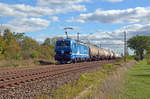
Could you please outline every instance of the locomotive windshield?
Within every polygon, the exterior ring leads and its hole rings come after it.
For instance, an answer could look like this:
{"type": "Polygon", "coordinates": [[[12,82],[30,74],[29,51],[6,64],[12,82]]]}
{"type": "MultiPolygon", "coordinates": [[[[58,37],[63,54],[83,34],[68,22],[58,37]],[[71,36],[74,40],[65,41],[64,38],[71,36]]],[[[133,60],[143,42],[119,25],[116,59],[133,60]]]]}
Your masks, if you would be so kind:
{"type": "Polygon", "coordinates": [[[56,43],[56,47],[69,47],[70,45],[70,41],[57,41],[56,43]]]}

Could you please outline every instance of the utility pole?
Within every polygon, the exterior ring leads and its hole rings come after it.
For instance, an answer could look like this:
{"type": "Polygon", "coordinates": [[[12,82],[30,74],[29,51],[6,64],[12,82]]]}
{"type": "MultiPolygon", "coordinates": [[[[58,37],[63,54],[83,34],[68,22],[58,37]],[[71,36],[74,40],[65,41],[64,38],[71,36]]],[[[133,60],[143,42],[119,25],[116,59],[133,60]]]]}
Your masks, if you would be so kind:
{"type": "Polygon", "coordinates": [[[78,31],[77,36],[77,42],[79,42],[79,35],[80,33],[78,31]]]}
{"type": "Polygon", "coordinates": [[[68,39],[68,34],[67,30],[71,29],[72,30],[74,29],[71,27],[67,27],[65,28],[64,28],[66,36],[66,39],[68,39]]]}
{"type": "Polygon", "coordinates": [[[126,62],[126,57],[127,55],[126,56],[127,52],[127,46],[126,35],[126,31],[124,31],[124,62],[126,62]]]}

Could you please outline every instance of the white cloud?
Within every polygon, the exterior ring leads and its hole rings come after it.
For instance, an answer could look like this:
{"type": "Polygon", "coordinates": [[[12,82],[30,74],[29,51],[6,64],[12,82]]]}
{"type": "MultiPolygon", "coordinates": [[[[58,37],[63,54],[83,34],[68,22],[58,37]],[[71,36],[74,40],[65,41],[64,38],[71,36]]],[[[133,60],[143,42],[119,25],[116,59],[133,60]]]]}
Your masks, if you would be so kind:
{"type": "Polygon", "coordinates": [[[40,5],[36,6],[33,6],[21,4],[8,4],[0,3],[0,16],[17,17],[29,17],[27,16],[35,17],[39,17],[47,15],[52,15],[56,14],[65,13],[77,11],[81,12],[86,11],[86,7],[83,5],[77,4],[84,1],[88,1],[86,0],[81,0],[67,1],[67,0],[64,2],[61,0],[57,1],[49,0],[49,2],[46,1],[48,0],[39,0],[38,3],[40,5]],[[42,6],[39,6],[42,4],[43,5],[43,3],[48,5],[42,6]],[[72,4],[70,5],[68,7],[68,4],[72,4]],[[54,7],[51,6],[53,5],[54,7]],[[58,4],[58,8],[57,6],[58,4]]]}
{"type": "Polygon", "coordinates": [[[53,14],[53,10],[49,9],[50,8],[39,7],[35,7],[27,5],[21,4],[16,4],[12,5],[8,4],[0,3],[0,13],[1,11],[0,16],[18,17],[22,17],[35,16],[37,17],[47,15],[53,14]]]}
{"type": "Polygon", "coordinates": [[[51,18],[53,22],[59,22],[60,21],[58,17],[56,16],[54,16],[51,18]]]}
{"type": "Polygon", "coordinates": [[[69,23],[71,22],[75,22],[75,18],[73,17],[72,17],[69,19],[65,21],[69,23]]]}
{"type": "Polygon", "coordinates": [[[131,8],[123,10],[108,10],[106,11],[98,9],[94,12],[92,13],[84,14],[80,14],[80,15],[76,21],[79,22],[84,23],[86,21],[95,21],[106,24],[116,24],[129,23],[133,23],[142,22],[140,23],[148,22],[150,19],[150,7],[137,7],[135,8],[131,8]]]}
{"type": "Polygon", "coordinates": [[[53,9],[53,14],[65,14],[65,13],[78,11],[79,12],[83,12],[87,10],[85,6],[83,5],[72,5],[65,7],[61,8],[57,8],[53,9]]]}
{"type": "Polygon", "coordinates": [[[48,26],[50,22],[46,20],[42,19],[45,16],[51,17],[51,20],[54,22],[59,22],[59,18],[55,16],[51,16],[57,14],[72,12],[77,11],[82,12],[87,10],[85,6],[86,5],[81,5],[79,4],[83,2],[87,2],[90,0],[69,0],[71,1],[65,0],[55,0],[57,1],[51,0],[38,0],[36,6],[32,6],[23,4],[10,4],[0,3],[0,16],[5,17],[12,17],[15,19],[8,21],[9,22],[5,25],[13,30],[11,31],[24,32],[32,32],[44,29],[48,26]],[[20,27],[22,28],[19,28],[20,27]]]}
{"type": "Polygon", "coordinates": [[[34,37],[35,40],[41,43],[43,43],[46,38],[51,38],[51,35],[50,34],[42,33],[34,37]]]}
{"type": "Polygon", "coordinates": [[[0,16],[9,17],[14,17],[14,19],[7,22],[9,23],[5,24],[6,27],[11,29],[14,32],[33,32],[45,29],[50,23],[49,21],[41,18],[42,17],[44,16],[53,14],[53,10],[52,10],[49,8],[39,7],[35,7],[27,5],[21,4],[16,4],[12,5],[8,4],[0,3],[0,16]]]}
{"type": "Polygon", "coordinates": [[[81,3],[84,2],[88,2],[91,0],[38,0],[37,4],[40,6],[47,6],[52,8],[55,7],[63,7],[61,6],[65,7],[63,6],[68,6],[81,3]]]}
{"type": "Polygon", "coordinates": [[[18,18],[16,19],[9,22],[7,22],[9,23],[4,25],[8,28],[9,28],[14,32],[33,32],[45,29],[50,23],[49,21],[43,19],[37,18],[18,18]]]}
{"type": "Polygon", "coordinates": [[[55,14],[64,13],[72,12],[77,11],[82,12],[87,10],[85,6],[86,5],[81,5],[80,3],[84,2],[88,2],[91,0],[38,0],[37,5],[43,7],[47,7],[53,9],[55,14]]]}
{"type": "Polygon", "coordinates": [[[103,0],[109,2],[114,2],[112,3],[117,2],[123,2],[123,0],[103,0]]]}
{"type": "Polygon", "coordinates": [[[139,35],[145,35],[150,36],[150,30],[149,26],[150,28],[150,23],[146,24],[135,24],[123,27],[122,30],[126,30],[128,34],[127,33],[128,38],[131,38],[132,36],[139,35]]]}
{"type": "Polygon", "coordinates": [[[83,5],[73,5],[68,7],[65,9],[72,11],[77,11],[82,12],[83,10],[83,12],[87,10],[85,6],[83,5]]]}
{"type": "Polygon", "coordinates": [[[72,17],[69,19],[65,21],[69,23],[74,22],[85,23],[85,20],[84,20],[80,18],[76,19],[73,17],[72,17]]]}

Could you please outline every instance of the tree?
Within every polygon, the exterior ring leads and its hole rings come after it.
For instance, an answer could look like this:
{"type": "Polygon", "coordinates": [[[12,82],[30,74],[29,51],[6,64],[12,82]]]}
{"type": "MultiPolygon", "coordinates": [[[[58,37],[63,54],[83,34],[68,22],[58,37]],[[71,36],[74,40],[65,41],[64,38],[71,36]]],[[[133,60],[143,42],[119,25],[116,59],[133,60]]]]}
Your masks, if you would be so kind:
{"type": "Polygon", "coordinates": [[[14,32],[13,34],[15,39],[17,42],[21,42],[23,40],[25,36],[24,37],[25,33],[16,33],[14,32]]]}
{"type": "Polygon", "coordinates": [[[40,57],[46,59],[54,59],[51,57],[54,57],[54,46],[53,39],[48,38],[47,37],[42,45],[40,45],[40,57]]]}
{"type": "Polygon", "coordinates": [[[128,47],[134,50],[135,50],[136,55],[139,56],[140,56],[141,61],[143,58],[144,51],[148,51],[147,50],[150,46],[150,37],[148,36],[137,36],[139,35],[133,37],[127,41],[128,47]]]}
{"type": "Polygon", "coordinates": [[[21,49],[18,42],[16,41],[14,36],[12,32],[8,29],[5,29],[4,32],[3,38],[1,46],[2,46],[2,55],[3,53],[6,58],[11,58],[18,59],[20,56],[21,49]]]}
{"type": "Polygon", "coordinates": [[[38,51],[40,46],[39,46],[38,42],[32,39],[33,38],[25,37],[22,41],[21,47],[22,49],[22,55],[24,59],[32,58],[36,58],[34,57],[35,55],[37,59],[38,55],[38,51]]]}
{"type": "Polygon", "coordinates": [[[46,38],[43,44],[43,45],[47,45],[50,46],[51,44],[51,39],[50,38],[46,38]]]}
{"type": "Polygon", "coordinates": [[[3,38],[5,41],[6,39],[8,43],[12,40],[14,40],[14,37],[12,33],[9,29],[5,29],[4,32],[3,38]]]}
{"type": "Polygon", "coordinates": [[[52,46],[44,45],[40,45],[40,57],[46,59],[53,59],[54,55],[54,48],[52,46]]]}
{"type": "Polygon", "coordinates": [[[53,61],[54,57],[53,58],[54,54],[54,48],[55,40],[53,39],[48,38],[46,39],[45,40],[43,44],[39,45],[39,43],[35,40],[27,36],[25,36],[25,33],[17,33],[13,32],[13,34],[9,29],[5,29],[3,35],[0,35],[0,59],[27,59],[31,58],[36,59],[52,59],[53,61]]]}

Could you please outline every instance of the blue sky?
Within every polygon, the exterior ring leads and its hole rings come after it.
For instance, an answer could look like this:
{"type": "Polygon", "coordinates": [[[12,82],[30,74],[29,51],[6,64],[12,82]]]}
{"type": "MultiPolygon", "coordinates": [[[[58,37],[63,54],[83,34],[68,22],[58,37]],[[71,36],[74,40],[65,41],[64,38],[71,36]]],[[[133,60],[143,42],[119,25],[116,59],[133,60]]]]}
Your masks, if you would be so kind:
{"type": "MultiPolygon", "coordinates": [[[[0,22],[4,28],[10,28],[14,32],[25,32],[29,36],[39,41],[44,41],[44,39],[48,37],[63,36],[64,32],[63,28],[69,26],[74,28],[75,30],[69,31],[69,35],[74,38],[77,32],[81,32],[81,39],[85,41],[87,38],[91,40],[92,43],[97,44],[101,43],[102,44],[107,44],[111,42],[113,44],[122,44],[123,42],[122,37],[123,31],[127,31],[128,38],[137,35],[149,35],[150,17],[150,0],[0,0],[0,22]],[[121,38],[121,40],[116,40],[116,38],[121,38]],[[88,34],[93,33],[90,35],[88,34]]],[[[122,46],[112,46],[103,46],[109,48],[121,49],[122,51],[122,46]]]]}

